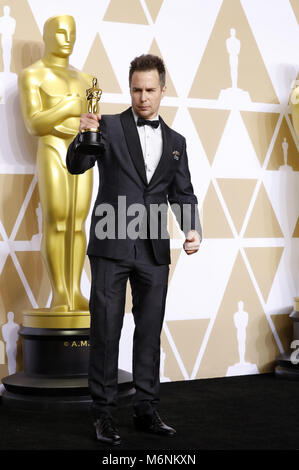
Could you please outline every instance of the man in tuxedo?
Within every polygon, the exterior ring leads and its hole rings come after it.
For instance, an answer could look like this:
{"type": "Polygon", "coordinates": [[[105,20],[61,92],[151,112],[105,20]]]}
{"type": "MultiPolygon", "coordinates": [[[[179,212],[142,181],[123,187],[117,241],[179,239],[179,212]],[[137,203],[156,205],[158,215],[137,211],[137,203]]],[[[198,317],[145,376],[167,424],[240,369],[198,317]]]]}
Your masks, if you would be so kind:
{"type": "Polygon", "coordinates": [[[196,197],[193,192],[188,165],[185,138],[169,128],[158,114],[161,100],[166,91],[164,62],[159,57],[148,54],[135,58],[130,64],[129,81],[132,106],[121,114],[100,116],[88,113],[81,116],[80,132],[69,147],[66,160],[68,169],[72,174],[82,173],[98,163],[100,185],[91,220],[90,235],[87,253],[90,260],[92,277],[90,300],[90,311],[91,315],[89,385],[92,398],[97,440],[112,444],[120,444],[120,439],[116,418],[119,341],[123,322],[127,279],[131,285],[133,305],[132,311],[135,324],[133,343],[133,378],[135,393],[132,400],[133,410],[133,421],[136,429],[165,436],[174,436],[177,431],[162,421],[158,411],[159,397],[160,339],[164,315],[170,260],[170,240],[166,229],[168,204],[170,205],[186,237],[183,247],[188,255],[198,252],[201,239],[201,230],[196,197]],[[95,128],[99,123],[101,134],[101,147],[96,155],[83,155],[81,149],[82,131],[95,128]],[[136,207],[145,209],[136,223],[136,207]],[[125,200],[127,211],[120,207],[125,200]]]}

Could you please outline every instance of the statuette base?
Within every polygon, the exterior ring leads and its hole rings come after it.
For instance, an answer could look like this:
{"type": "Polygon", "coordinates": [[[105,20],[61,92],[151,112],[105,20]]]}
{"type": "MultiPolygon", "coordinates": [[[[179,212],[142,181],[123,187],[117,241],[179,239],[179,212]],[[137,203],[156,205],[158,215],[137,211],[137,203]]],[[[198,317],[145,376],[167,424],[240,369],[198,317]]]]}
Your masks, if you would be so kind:
{"type": "Polygon", "coordinates": [[[79,138],[79,142],[80,142],[76,150],[78,152],[81,154],[88,155],[96,155],[102,151],[103,145],[101,141],[101,132],[97,129],[93,130],[88,130],[82,131],[79,138]]]}

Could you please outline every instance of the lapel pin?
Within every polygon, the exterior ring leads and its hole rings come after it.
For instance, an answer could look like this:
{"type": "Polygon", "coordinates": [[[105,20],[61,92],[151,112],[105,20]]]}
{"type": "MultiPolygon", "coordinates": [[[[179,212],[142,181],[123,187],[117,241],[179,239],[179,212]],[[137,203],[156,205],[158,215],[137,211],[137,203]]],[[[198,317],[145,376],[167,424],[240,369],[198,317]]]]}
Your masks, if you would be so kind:
{"type": "Polygon", "coordinates": [[[176,149],[175,151],[171,152],[173,153],[173,157],[175,160],[179,160],[180,154],[176,149]]]}

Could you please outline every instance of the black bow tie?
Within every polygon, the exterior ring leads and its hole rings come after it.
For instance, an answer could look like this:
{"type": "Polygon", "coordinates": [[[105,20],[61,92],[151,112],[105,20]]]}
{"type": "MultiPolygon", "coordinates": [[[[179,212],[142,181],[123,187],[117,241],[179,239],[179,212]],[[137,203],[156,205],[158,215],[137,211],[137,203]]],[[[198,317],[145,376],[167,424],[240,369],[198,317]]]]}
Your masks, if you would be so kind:
{"type": "Polygon", "coordinates": [[[137,125],[138,126],[148,125],[154,128],[158,128],[159,124],[159,120],[147,120],[143,118],[139,117],[138,116],[137,125]]]}

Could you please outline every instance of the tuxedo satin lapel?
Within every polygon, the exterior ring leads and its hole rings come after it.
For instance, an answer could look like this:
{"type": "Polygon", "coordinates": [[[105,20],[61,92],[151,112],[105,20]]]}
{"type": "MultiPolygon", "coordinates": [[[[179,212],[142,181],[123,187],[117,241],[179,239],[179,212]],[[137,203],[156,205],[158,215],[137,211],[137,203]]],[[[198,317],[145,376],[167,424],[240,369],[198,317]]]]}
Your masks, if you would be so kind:
{"type": "Polygon", "coordinates": [[[161,117],[159,117],[162,132],[163,146],[162,154],[156,169],[149,183],[149,186],[153,185],[159,178],[167,168],[169,164],[169,160],[172,153],[172,144],[171,146],[172,140],[171,129],[167,126],[161,117]]]}
{"type": "Polygon", "coordinates": [[[128,109],[120,115],[121,121],[126,141],[129,152],[132,159],[135,167],[140,177],[146,186],[148,185],[146,175],[143,155],[139,137],[138,133],[132,112],[131,108],[128,109]]]}

